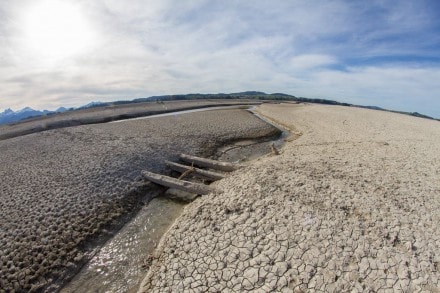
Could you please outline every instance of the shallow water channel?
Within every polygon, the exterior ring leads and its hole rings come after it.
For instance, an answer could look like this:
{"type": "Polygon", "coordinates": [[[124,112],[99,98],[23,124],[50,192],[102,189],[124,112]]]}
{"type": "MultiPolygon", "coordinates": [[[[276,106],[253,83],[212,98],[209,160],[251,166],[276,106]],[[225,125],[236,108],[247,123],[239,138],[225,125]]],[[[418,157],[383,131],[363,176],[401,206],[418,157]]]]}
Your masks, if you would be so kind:
{"type": "MultiPolygon", "coordinates": [[[[64,293],[83,292],[136,292],[143,278],[147,272],[149,257],[154,251],[163,235],[180,215],[184,207],[183,203],[159,196],[153,199],[141,209],[133,219],[129,222],[111,239],[105,244],[70,282],[60,292],[64,293]]],[[[250,161],[271,152],[271,144],[280,149],[289,132],[282,129],[281,135],[255,140],[242,140],[224,146],[218,149],[214,156],[215,158],[223,161],[236,162],[250,161]]],[[[185,113],[212,110],[224,107],[209,108],[185,111],[185,113]]],[[[160,114],[160,116],[181,114],[182,112],[174,113],[160,114]]],[[[149,116],[135,119],[153,118],[149,116]]]]}
{"type": "Polygon", "coordinates": [[[148,260],[148,256],[154,251],[162,236],[183,210],[183,203],[170,200],[162,197],[152,199],[146,206],[141,209],[133,220],[125,225],[113,238],[107,242],[93,258],[89,262],[61,292],[136,292],[142,278],[146,273],[145,265],[148,260]]]}
{"type": "Polygon", "coordinates": [[[119,123],[134,120],[139,120],[155,118],[162,117],[170,116],[174,116],[182,114],[192,113],[217,110],[232,109],[236,109],[241,108],[245,109],[249,108],[249,106],[241,105],[236,105],[232,106],[217,106],[201,108],[185,110],[178,111],[152,115],[139,117],[120,120],[112,121],[107,123],[119,123]]]}

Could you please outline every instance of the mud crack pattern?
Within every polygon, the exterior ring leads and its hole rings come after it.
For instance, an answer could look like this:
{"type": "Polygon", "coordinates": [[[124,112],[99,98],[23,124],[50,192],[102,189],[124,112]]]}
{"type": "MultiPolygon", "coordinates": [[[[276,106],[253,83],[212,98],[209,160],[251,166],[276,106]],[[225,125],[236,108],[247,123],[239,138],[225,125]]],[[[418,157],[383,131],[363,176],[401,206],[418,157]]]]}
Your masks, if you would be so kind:
{"type": "Polygon", "coordinates": [[[141,207],[148,189],[141,180],[140,172],[145,169],[157,172],[165,170],[164,159],[175,159],[180,152],[198,154],[212,151],[222,142],[248,137],[269,136],[275,129],[244,110],[221,110],[171,116],[151,119],[57,129],[0,141],[0,292],[14,292],[55,291],[69,273],[75,272],[88,258],[88,244],[98,236],[105,233],[109,225],[123,221],[124,216],[141,207]]]}
{"type": "Polygon", "coordinates": [[[192,203],[164,238],[151,268],[143,282],[140,292],[241,292],[245,291],[268,292],[339,292],[343,291],[362,292],[368,291],[377,292],[438,292],[440,288],[440,233],[439,229],[440,191],[440,126],[438,122],[387,113],[342,107],[266,105],[259,109],[265,115],[303,132],[303,136],[285,146],[280,156],[263,158],[246,168],[219,182],[218,187],[224,193],[205,196],[192,203]]]}

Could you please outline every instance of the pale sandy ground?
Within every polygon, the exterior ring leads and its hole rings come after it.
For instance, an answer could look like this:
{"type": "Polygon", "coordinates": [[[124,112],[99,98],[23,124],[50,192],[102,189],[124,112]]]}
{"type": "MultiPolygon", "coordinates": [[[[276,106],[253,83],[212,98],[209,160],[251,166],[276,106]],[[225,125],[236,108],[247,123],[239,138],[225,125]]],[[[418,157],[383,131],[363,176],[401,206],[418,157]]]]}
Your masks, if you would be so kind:
{"type": "Polygon", "coordinates": [[[238,292],[252,290],[264,292],[321,291],[331,292],[366,291],[440,292],[440,122],[379,111],[344,107],[315,105],[261,105],[259,112],[303,134],[296,140],[287,143],[279,156],[264,157],[219,182],[217,187],[224,193],[206,195],[190,204],[164,238],[141,288],[140,292],[179,292],[183,291],[206,292],[238,292]]]}

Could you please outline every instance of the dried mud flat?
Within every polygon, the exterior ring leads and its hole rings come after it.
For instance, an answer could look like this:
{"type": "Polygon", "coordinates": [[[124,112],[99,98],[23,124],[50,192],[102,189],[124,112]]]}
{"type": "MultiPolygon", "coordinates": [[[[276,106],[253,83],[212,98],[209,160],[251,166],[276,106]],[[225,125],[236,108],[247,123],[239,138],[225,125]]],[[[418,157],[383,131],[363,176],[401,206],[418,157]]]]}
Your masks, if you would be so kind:
{"type": "Polygon", "coordinates": [[[152,115],[192,109],[198,109],[217,106],[248,105],[256,105],[262,103],[257,101],[230,99],[223,100],[220,99],[216,100],[193,100],[157,102],[151,102],[135,103],[83,109],[61,113],[54,115],[42,116],[31,118],[11,124],[0,125],[0,140],[7,139],[20,136],[49,130],[75,126],[102,123],[140,117],[150,116],[152,115]]]}
{"type": "Polygon", "coordinates": [[[117,227],[131,212],[139,209],[147,199],[145,194],[155,188],[142,182],[140,176],[140,170],[160,171],[164,169],[163,159],[175,159],[180,152],[205,155],[214,151],[217,147],[225,142],[274,134],[277,130],[244,110],[218,110],[116,123],[81,126],[47,131],[0,141],[0,292],[56,291],[66,276],[76,271],[88,258],[89,244],[107,233],[106,229],[117,227]]]}
{"type": "Polygon", "coordinates": [[[198,199],[186,207],[182,215],[163,238],[151,267],[143,282],[139,292],[240,292],[250,290],[260,292],[298,292],[311,291],[334,292],[349,291],[356,292],[367,291],[440,292],[440,286],[440,138],[440,124],[436,121],[377,111],[345,107],[309,105],[261,105],[257,111],[289,128],[300,137],[286,144],[279,156],[264,157],[218,182],[217,186],[223,193],[208,195],[198,199]]]}

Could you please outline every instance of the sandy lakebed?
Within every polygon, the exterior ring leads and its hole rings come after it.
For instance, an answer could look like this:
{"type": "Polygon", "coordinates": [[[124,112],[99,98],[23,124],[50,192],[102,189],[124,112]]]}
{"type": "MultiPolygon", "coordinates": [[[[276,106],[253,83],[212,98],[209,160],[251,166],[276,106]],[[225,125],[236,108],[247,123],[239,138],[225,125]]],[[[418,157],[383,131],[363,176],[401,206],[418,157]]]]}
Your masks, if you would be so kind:
{"type": "Polygon", "coordinates": [[[286,143],[279,156],[268,156],[260,158],[215,184],[220,193],[212,193],[197,199],[186,207],[179,218],[162,239],[139,292],[241,292],[245,291],[268,292],[301,292],[310,291],[333,292],[440,292],[440,123],[435,121],[386,112],[349,107],[314,105],[282,105],[259,105],[259,113],[291,130],[298,138],[286,143]]]}
{"type": "Polygon", "coordinates": [[[143,181],[140,174],[141,170],[160,172],[165,171],[164,159],[174,160],[180,152],[205,156],[210,155],[220,146],[237,140],[273,136],[280,131],[244,110],[231,109],[172,115],[166,117],[70,127],[51,130],[7,139],[0,141],[0,177],[0,292],[57,292],[63,283],[70,278],[89,260],[94,248],[108,239],[135,213],[161,191],[158,187],[143,181]]]}

